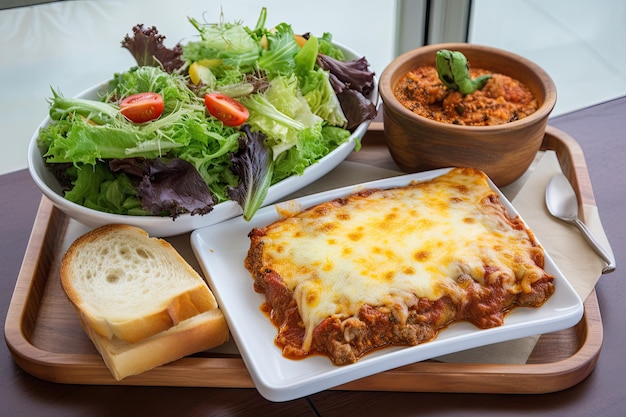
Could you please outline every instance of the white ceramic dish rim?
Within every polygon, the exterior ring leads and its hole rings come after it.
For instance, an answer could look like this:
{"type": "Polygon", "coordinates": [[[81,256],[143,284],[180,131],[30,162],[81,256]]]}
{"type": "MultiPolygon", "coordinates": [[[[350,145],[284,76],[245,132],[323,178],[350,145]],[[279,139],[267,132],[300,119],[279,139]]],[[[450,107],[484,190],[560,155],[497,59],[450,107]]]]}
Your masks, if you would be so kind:
{"type": "MultiPolygon", "coordinates": [[[[517,308],[507,315],[504,325],[496,328],[480,330],[468,323],[457,323],[443,330],[435,340],[414,347],[393,347],[379,350],[367,355],[354,364],[340,367],[332,365],[326,357],[316,356],[296,361],[284,358],[280,350],[274,343],[276,329],[260,310],[265,295],[254,292],[251,274],[242,266],[249,246],[248,233],[252,228],[268,224],[279,218],[277,207],[302,209],[321,202],[347,195],[359,189],[375,187],[386,188],[405,185],[412,181],[422,181],[441,175],[450,169],[446,168],[415,174],[405,175],[341,188],[299,198],[263,208],[250,223],[239,217],[195,231],[191,235],[192,248],[227,319],[232,335],[258,391],[267,399],[273,401],[286,401],[305,396],[361,378],[401,366],[439,356],[494,343],[561,330],[575,325],[583,316],[583,302],[547,253],[545,269],[555,277],[556,292],[541,308],[517,308]]],[[[512,215],[520,215],[492,182],[491,187],[499,193],[502,202],[512,215]]]]}
{"type": "MultiPolygon", "coordinates": [[[[132,216],[107,213],[85,207],[65,199],[62,195],[59,183],[50,171],[46,169],[37,141],[40,129],[51,122],[49,115],[41,123],[32,136],[28,150],[28,169],[33,180],[47,198],[58,208],[72,218],[85,225],[93,228],[106,224],[121,223],[137,226],[147,231],[151,236],[166,237],[187,233],[199,228],[209,226],[240,215],[242,211],[239,205],[232,200],[216,204],[211,212],[203,216],[184,214],[174,220],[169,217],[147,216],[132,216]]],[[[263,205],[270,204],[310,184],[328,173],[343,161],[354,150],[357,138],[363,138],[371,122],[367,121],[360,124],[351,135],[348,141],[342,144],[316,163],[306,168],[302,175],[290,177],[270,187],[263,205]]],[[[96,99],[99,91],[105,91],[108,85],[108,80],[85,90],[75,97],[96,99]]],[[[362,57],[353,50],[339,43],[334,42],[344,53],[348,60],[362,57]]],[[[373,89],[369,97],[378,108],[379,101],[377,80],[375,77],[373,89]]]]}

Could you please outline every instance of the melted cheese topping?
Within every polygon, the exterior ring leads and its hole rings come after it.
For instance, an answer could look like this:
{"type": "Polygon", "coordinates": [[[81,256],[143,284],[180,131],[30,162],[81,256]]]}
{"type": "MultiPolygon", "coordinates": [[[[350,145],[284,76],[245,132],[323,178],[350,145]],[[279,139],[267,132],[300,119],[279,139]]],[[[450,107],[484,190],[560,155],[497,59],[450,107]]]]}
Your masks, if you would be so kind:
{"type": "Polygon", "coordinates": [[[534,263],[533,252],[538,247],[531,233],[524,227],[513,227],[483,173],[474,170],[456,169],[445,175],[426,182],[387,190],[370,190],[357,193],[337,201],[323,203],[267,226],[263,240],[263,264],[278,272],[295,297],[305,328],[304,350],[309,351],[314,328],[328,317],[337,316],[343,319],[355,315],[364,304],[375,306],[390,306],[403,322],[410,307],[423,297],[433,301],[447,295],[457,302],[463,302],[464,290],[457,282],[457,277],[468,276],[481,283],[491,275],[485,270],[496,271],[507,291],[514,293],[530,290],[530,284],[545,273],[534,263]]]}

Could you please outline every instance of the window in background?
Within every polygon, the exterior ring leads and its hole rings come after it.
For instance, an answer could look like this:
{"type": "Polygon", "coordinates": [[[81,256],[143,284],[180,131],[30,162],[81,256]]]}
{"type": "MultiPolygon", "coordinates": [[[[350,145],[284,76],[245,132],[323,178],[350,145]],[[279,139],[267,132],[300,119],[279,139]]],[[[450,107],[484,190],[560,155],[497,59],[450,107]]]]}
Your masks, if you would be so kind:
{"type": "Polygon", "coordinates": [[[396,8],[396,43],[395,48],[396,56],[408,51],[427,44],[450,42],[465,42],[467,37],[471,0],[398,0],[396,8]]]}
{"type": "Polygon", "coordinates": [[[626,3],[619,0],[607,0],[590,2],[563,0],[518,0],[514,1],[482,0],[472,0],[468,36],[468,42],[488,45],[509,50],[532,60],[545,69],[553,78],[557,87],[558,100],[553,115],[561,114],[622,96],[626,94],[626,54],[622,53],[626,39],[626,3]]]}

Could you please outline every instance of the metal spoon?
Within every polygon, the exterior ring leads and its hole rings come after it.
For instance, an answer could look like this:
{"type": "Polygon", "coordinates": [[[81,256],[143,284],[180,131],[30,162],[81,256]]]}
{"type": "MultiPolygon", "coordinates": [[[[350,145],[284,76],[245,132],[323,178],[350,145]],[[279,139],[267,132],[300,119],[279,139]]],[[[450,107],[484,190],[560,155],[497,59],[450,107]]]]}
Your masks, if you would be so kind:
{"type": "Polygon", "coordinates": [[[546,189],[546,204],[549,211],[554,217],[575,225],[580,229],[589,244],[595,251],[608,265],[601,272],[606,273],[615,271],[615,261],[596,239],[587,227],[578,217],[578,202],[575,192],[566,176],[562,174],[557,174],[550,179],[546,189]]]}

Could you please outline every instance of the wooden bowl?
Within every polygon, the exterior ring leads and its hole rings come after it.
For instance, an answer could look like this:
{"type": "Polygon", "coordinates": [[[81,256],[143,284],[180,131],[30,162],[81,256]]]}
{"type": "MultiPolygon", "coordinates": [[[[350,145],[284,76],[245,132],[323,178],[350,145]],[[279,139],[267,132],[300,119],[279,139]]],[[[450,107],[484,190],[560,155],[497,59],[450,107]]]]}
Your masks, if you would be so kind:
{"type": "Polygon", "coordinates": [[[379,92],[383,102],[383,115],[385,138],[393,159],[401,169],[407,172],[418,172],[432,169],[456,166],[466,166],[483,170],[497,186],[505,186],[516,180],[528,169],[541,145],[549,116],[556,102],[556,88],[552,79],[542,68],[527,59],[512,53],[491,47],[462,43],[448,43],[425,46],[408,52],[395,59],[383,72],[379,81],[379,92]],[[471,67],[480,68],[507,75],[524,83],[531,91],[538,103],[538,110],[522,119],[496,126],[469,126],[449,124],[432,120],[414,113],[402,105],[393,94],[394,87],[401,77],[409,71],[424,65],[435,65],[435,53],[441,49],[460,51],[466,56],[471,67]]]}

